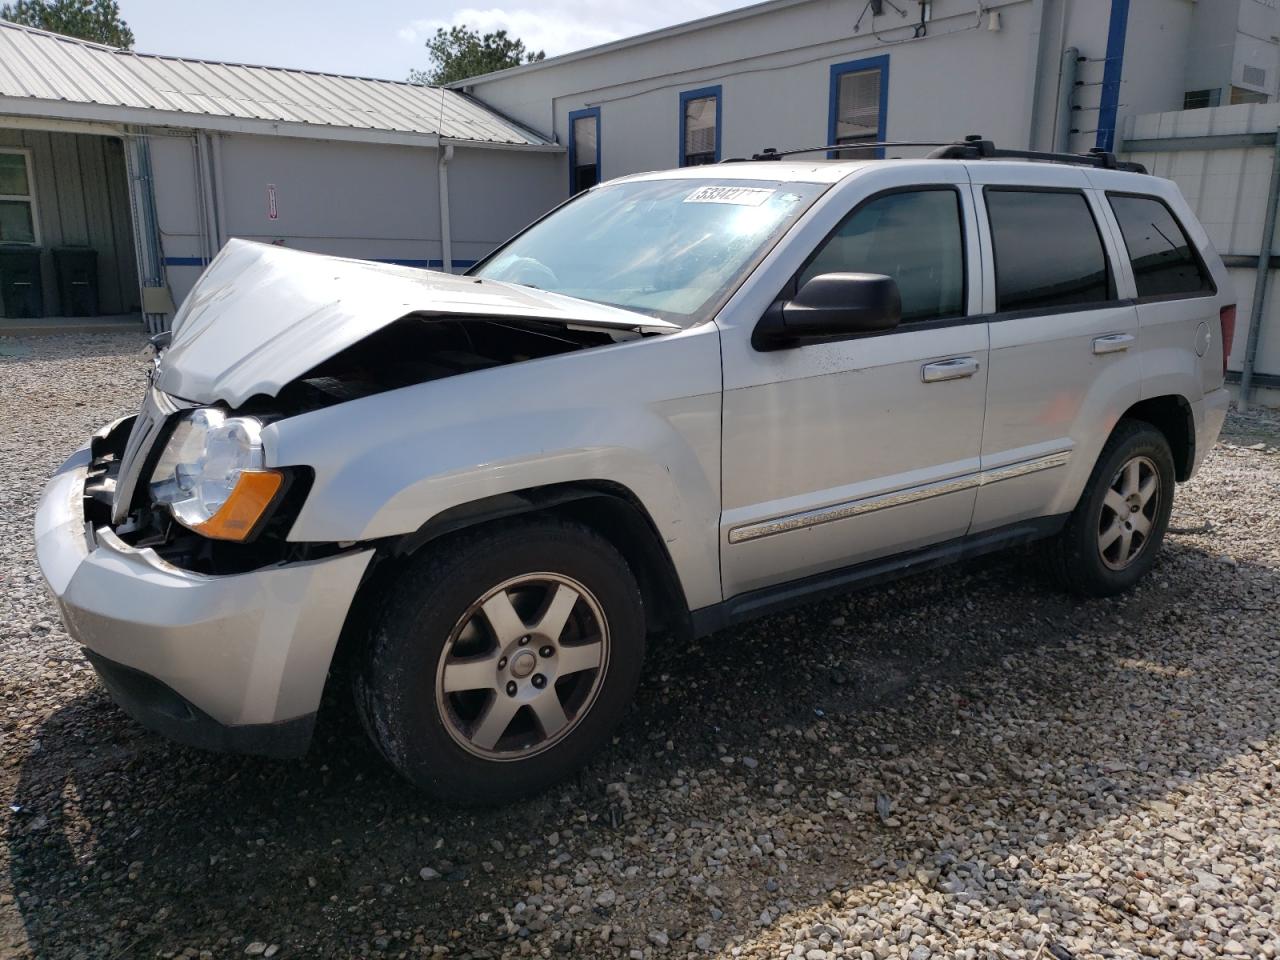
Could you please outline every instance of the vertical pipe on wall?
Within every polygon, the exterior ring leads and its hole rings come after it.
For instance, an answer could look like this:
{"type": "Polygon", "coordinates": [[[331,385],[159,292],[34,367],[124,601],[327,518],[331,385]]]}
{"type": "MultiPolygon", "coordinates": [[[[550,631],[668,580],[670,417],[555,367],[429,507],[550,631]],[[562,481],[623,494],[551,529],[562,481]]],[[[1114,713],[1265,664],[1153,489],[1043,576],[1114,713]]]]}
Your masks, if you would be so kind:
{"type": "Polygon", "coordinates": [[[1250,323],[1242,369],[1237,405],[1240,412],[1247,412],[1262,326],[1264,321],[1267,289],[1271,271],[1270,262],[1274,247],[1274,236],[1277,218],[1277,205],[1280,200],[1280,130],[1278,130],[1273,151],[1272,166],[1269,190],[1260,245],[1257,270],[1250,314],[1250,323]]]}
{"type": "Polygon", "coordinates": [[[1052,150],[1060,152],[1070,152],[1074,99],[1074,93],[1078,75],[1079,49],[1073,46],[1068,46],[1063,51],[1061,61],[1057,96],[1056,125],[1052,150]]]}
{"type": "Polygon", "coordinates": [[[204,244],[208,250],[210,260],[220,249],[218,217],[216,198],[217,192],[213,172],[212,146],[209,134],[205,132],[196,132],[197,156],[197,171],[201,187],[205,228],[204,244]]]}
{"type": "Polygon", "coordinates": [[[1113,151],[1123,72],[1123,68],[1130,0],[1111,0],[1111,6],[1098,120],[1098,127],[1095,145],[1099,150],[1113,151]]]}
{"type": "Polygon", "coordinates": [[[222,135],[218,133],[210,133],[210,137],[212,148],[213,172],[213,191],[215,210],[217,214],[217,249],[220,251],[227,241],[229,231],[225,209],[223,165],[222,135]]]}
{"type": "Polygon", "coordinates": [[[145,312],[149,300],[145,289],[166,286],[155,203],[149,145],[147,135],[130,127],[124,138],[126,165],[129,176],[129,190],[134,232],[135,248],[139,270],[140,294],[144,310],[143,319],[149,333],[159,333],[165,326],[166,314],[145,312]]]}
{"type": "Polygon", "coordinates": [[[190,139],[192,166],[197,207],[197,226],[199,233],[201,262],[207,265],[213,254],[210,243],[209,202],[207,186],[203,170],[203,154],[200,135],[193,130],[190,139]]]}
{"type": "Polygon", "coordinates": [[[1027,149],[1041,149],[1039,141],[1038,119],[1044,85],[1045,59],[1045,45],[1047,38],[1046,24],[1048,9],[1047,0],[1034,0],[1032,16],[1032,28],[1028,38],[1030,59],[1033,70],[1027,115],[1027,149]]]}
{"type": "Polygon", "coordinates": [[[438,174],[440,209],[440,223],[442,258],[442,269],[447,273],[453,273],[453,265],[451,241],[451,225],[449,207],[448,168],[454,156],[454,146],[450,144],[442,144],[439,151],[438,174]]]}

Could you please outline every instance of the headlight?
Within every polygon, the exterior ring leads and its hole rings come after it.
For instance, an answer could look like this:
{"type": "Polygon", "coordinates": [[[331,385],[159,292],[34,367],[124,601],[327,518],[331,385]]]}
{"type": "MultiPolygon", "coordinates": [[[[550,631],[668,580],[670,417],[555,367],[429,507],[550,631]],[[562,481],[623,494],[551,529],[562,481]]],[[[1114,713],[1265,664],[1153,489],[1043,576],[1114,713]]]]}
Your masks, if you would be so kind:
{"type": "Polygon", "coordinates": [[[214,407],[192,411],[179,422],[154,469],[149,486],[155,503],[167,506],[173,517],[185,526],[213,539],[245,541],[254,531],[283,486],[283,472],[265,469],[260,421],[249,417],[230,417],[214,407]]]}

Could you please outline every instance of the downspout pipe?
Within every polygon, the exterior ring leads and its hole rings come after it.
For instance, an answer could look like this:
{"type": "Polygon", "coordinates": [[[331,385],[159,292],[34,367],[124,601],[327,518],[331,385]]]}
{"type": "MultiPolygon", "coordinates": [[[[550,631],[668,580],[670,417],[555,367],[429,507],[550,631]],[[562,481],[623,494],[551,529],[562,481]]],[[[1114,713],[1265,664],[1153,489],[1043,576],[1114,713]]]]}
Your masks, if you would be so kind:
{"type": "Polygon", "coordinates": [[[217,249],[215,253],[221,250],[228,240],[228,227],[225,207],[224,188],[222,137],[220,133],[214,132],[209,134],[210,139],[213,168],[212,190],[215,210],[217,215],[216,228],[217,249]]]}
{"type": "Polygon", "coordinates": [[[1250,323],[1242,369],[1237,405],[1239,411],[1248,412],[1253,377],[1265,313],[1267,289],[1271,271],[1270,262],[1273,250],[1277,216],[1277,207],[1280,202],[1280,131],[1278,131],[1273,152],[1271,177],[1260,246],[1256,277],[1250,314],[1250,323]]]}
{"type": "Polygon", "coordinates": [[[448,180],[448,168],[454,156],[454,145],[446,144],[440,148],[438,171],[441,245],[442,251],[442,269],[447,273],[453,273],[453,264],[451,240],[451,229],[448,180]]]}
{"type": "Polygon", "coordinates": [[[215,257],[220,248],[218,240],[218,219],[215,203],[215,188],[213,180],[213,167],[209,135],[201,130],[195,134],[196,154],[196,172],[200,186],[199,190],[204,228],[202,243],[205,253],[204,257],[206,265],[215,257]]]}
{"type": "Polygon", "coordinates": [[[1032,29],[1029,36],[1030,57],[1033,68],[1033,80],[1027,113],[1027,139],[1028,149],[1037,149],[1041,147],[1038,119],[1041,98],[1044,87],[1046,26],[1048,6],[1045,0],[1034,0],[1032,16],[1032,29]]]}

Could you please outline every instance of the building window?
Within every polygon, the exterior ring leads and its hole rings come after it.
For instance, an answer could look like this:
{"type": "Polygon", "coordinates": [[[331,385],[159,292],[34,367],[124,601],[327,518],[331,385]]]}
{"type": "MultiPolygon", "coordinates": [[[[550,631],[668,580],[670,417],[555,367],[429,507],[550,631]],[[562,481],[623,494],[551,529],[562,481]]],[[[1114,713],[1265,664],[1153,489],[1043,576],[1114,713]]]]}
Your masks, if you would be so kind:
{"type": "MultiPolygon", "coordinates": [[[[889,56],[878,57],[832,65],[830,76],[828,144],[855,145],[882,142],[885,138],[888,94],[889,56]]],[[[870,148],[833,151],[830,157],[845,159],[865,159],[883,157],[883,148],[870,148]]]]}
{"type": "Polygon", "coordinates": [[[1231,105],[1244,104],[1268,103],[1269,99],[1268,95],[1263,92],[1251,90],[1233,85],[1230,91],[1230,101],[1231,105]]]}
{"type": "Polygon", "coordinates": [[[681,136],[680,167],[715,163],[720,161],[721,119],[721,86],[714,86],[680,94],[681,136]]]}
{"type": "Polygon", "coordinates": [[[1187,91],[1184,95],[1183,110],[1199,109],[1219,106],[1221,102],[1221,88],[1210,88],[1199,90],[1187,91]]]}
{"type": "Polygon", "coordinates": [[[601,178],[600,107],[595,107],[569,113],[569,138],[570,194],[575,195],[598,184],[601,178]]]}
{"type": "Polygon", "coordinates": [[[985,194],[993,246],[998,311],[1055,310],[1076,305],[1082,310],[1112,299],[1109,266],[1100,233],[1084,194],[1073,191],[1030,191],[1002,188],[987,188],[985,194]]]}
{"type": "Polygon", "coordinates": [[[27,150],[0,150],[0,243],[36,244],[38,240],[38,230],[30,155],[27,150]]]}

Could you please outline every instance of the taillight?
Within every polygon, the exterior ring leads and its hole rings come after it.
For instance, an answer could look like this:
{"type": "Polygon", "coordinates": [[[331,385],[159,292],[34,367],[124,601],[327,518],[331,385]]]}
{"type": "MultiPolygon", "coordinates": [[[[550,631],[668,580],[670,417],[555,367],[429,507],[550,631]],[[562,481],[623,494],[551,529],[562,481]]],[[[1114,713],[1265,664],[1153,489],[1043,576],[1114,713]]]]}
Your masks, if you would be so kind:
{"type": "Polygon", "coordinates": [[[1232,349],[1236,323],[1236,305],[1232,304],[1221,308],[1220,314],[1222,349],[1222,366],[1224,377],[1227,371],[1227,362],[1232,349]]]}

